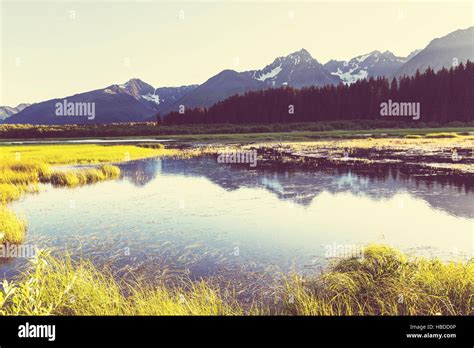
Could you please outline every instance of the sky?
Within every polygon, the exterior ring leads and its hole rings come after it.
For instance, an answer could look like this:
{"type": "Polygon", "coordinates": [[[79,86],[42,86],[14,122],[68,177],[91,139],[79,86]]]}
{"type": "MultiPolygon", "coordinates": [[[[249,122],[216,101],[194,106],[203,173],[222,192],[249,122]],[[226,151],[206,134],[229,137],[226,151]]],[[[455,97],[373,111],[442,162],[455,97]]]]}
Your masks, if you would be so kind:
{"type": "Polygon", "coordinates": [[[305,47],[318,62],[324,63],[331,59],[345,60],[376,50],[389,50],[399,56],[406,56],[413,50],[425,47],[434,38],[443,36],[457,29],[464,29],[474,25],[474,6],[472,1],[373,1],[369,2],[351,1],[308,1],[304,2],[284,1],[166,1],[152,0],[111,2],[106,0],[74,2],[70,1],[12,1],[0,0],[0,105],[14,106],[24,102],[32,103],[123,83],[135,76],[156,87],[189,85],[203,82],[224,69],[245,70],[260,69],[277,58],[305,47]]]}

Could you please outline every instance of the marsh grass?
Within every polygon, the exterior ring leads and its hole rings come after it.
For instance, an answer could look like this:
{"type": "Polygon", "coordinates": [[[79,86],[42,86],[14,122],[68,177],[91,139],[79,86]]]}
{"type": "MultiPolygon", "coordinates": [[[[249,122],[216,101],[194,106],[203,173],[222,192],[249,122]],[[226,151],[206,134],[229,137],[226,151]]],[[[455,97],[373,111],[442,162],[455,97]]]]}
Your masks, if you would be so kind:
{"type": "Polygon", "coordinates": [[[120,177],[121,173],[119,167],[111,165],[103,165],[98,168],[84,169],[80,170],[64,171],[53,172],[51,176],[50,181],[54,186],[63,186],[74,187],[80,185],[90,184],[110,179],[114,179],[120,177]]]}
{"type": "Polygon", "coordinates": [[[0,204],[0,243],[8,242],[15,244],[20,244],[23,240],[25,235],[26,229],[26,222],[21,219],[8,209],[0,204]]]}
{"type": "Polygon", "coordinates": [[[104,145],[86,144],[64,145],[51,145],[36,145],[0,146],[0,163],[7,161],[14,161],[20,156],[20,163],[28,163],[32,162],[50,165],[83,164],[91,164],[119,162],[151,157],[172,155],[176,152],[175,150],[146,148],[130,145],[104,145]]]}
{"type": "Polygon", "coordinates": [[[373,245],[364,249],[364,258],[349,258],[337,261],[320,277],[313,279],[306,279],[296,276],[287,279],[285,291],[285,312],[294,315],[474,315],[474,263],[471,259],[469,263],[455,262],[444,263],[437,259],[409,258],[400,252],[387,246],[373,245]]]}
{"type": "Polygon", "coordinates": [[[219,292],[203,282],[199,282],[192,285],[187,289],[177,288],[170,289],[163,286],[159,286],[152,288],[143,283],[119,284],[107,270],[99,271],[90,261],[82,260],[73,263],[69,257],[55,258],[48,253],[43,251],[37,255],[34,261],[34,267],[24,273],[19,281],[12,283],[3,282],[3,291],[0,291],[0,314],[5,315],[238,315],[243,314],[243,310],[238,304],[226,301],[220,296],[219,292]]]}
{"type": "Polygon", "coordinates": [[[138,280],[126,283],[118,283],[108,269],[99,270],[88,260],[71,261],[69,256],[58,258],[45,251],[40,252],[34,260],[33,266],[11,283],[4,282],[0,295],[0,314],[7,315],[264,315],[272,314],[285,315],[473,315],[474,267],[473,263],[452,262],[448,263],[424,258],[412,259],[398,251],[386,246],[374,245],[366,248],[364,258],[347,258],[336,261],[321,275],[316,278],[304,278],[296,275],[288,277],[282,286],[284,301],[271,305],[253,302],[250,306],[244,306],[232,297],[222,295],[225,289],[218,289],[205,281],[191,282],[186,287],[172,287],[156,284],[152,286],[138,280]]]}
{"type": "Polygon", "coordinates": [[[437,133],[429,133],[424,136],[427,138],[456,138],[461,136],[457,133],[453,132],[439,132],[437,133]]]}

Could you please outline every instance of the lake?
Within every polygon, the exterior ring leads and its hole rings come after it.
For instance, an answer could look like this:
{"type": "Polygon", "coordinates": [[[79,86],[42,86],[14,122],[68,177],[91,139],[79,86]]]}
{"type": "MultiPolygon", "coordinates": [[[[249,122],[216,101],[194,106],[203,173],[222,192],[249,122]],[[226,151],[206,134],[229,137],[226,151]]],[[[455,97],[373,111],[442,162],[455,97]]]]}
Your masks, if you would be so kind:
{"type": "MultiPolygon", "coordinates": [[[[451,259],[470,258],[473,252],[474,192],[461,182],[451,183],[431,181],[408,177],[394,170],[372,175],[354,173],[349,170],[290,171],[264,170],[224,165],[209,157],[187,159],[147,159],[120,164],[123,179],[74,188],[56,188],[44,185],[41,193],[27,196],[11,205],[13,210],[28,221],[29,229],[26,244],[89,259],[100,265],[108,265],[118,277],[139,276],[172,280],[184,274],[192,279],[217,278],[221,281],[261,287],[272,277],[294,271],[310,274],[321,271],[329,259],[359,252],[361,246],[371,243],[388,244],[414,255],[451,259]]],[[[25,261],[17,259],[0,264],[0,272],[9,278],[18,273],[25,261]]]]}

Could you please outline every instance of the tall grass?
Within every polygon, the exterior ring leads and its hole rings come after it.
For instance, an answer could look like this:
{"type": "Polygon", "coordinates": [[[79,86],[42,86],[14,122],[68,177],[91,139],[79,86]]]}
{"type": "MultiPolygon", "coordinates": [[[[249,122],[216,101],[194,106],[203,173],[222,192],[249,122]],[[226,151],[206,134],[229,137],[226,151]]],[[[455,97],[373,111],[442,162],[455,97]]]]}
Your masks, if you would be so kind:
{"type": "Polygon", "coordinates": [[[160,286],[152,288],[142,283],[126,284],[120,284],[106,271],[99,271],[90,261],[82,260],[75,263],[68,257],[60,259],[52,257],[49,253],[41,252],[34,261],[34,267],[24,273],[21,280],[15,283],[3,283],[3,289],[0,293],[0,314],[5,315],[236,315],[243,314],[241,307],[235,303],[230,303],[224,300],[217,290],[202,282],[191,285],[189,289],[178,288],[170,289],[160,286]]]}
{"type": "Polygon", "coordinates": [[[18,244],[22,242],[25,236],[26,228],[26,222],[19,218],[12,212],[5,207],[0,204],[0,244],[7,242],[15,244],[18,244]]]}
{"type": "Polygon", "coordinates": [[[254,303],[250,306],[244,306],[231,297],[222,295],[225,289],[217,289],[204,281],[192,283],[188,286],[171,288],[163,285],[150,286],[140,281],[125,284],[117,282],[108,270],[99,270],[88,260],[71,261],[70,257],[57,258],[46,252],[40,253],[34,261],[34,265],[12,283],[4,282],[0,295],[0,314],[7,315],[243,315],[265,315],[269,314],[294,315],[473,315],[474,263],[451,262],[443,264],[440,260],[410,259],[398,251],[385,246],[370,246],[365,249],[364,259],[348,258],[337,261],[323,274],[315,278],[290,277],[283,286],[284,301],[273,305],[254,303]]]}
{"type": "Polygon", "coordinates": [[[372,245],[365,249],[363,258],[347,258],[334,263],[323,276],[313,279],[304,279],[295,275],[286,282],[285,312],[294,315],[474,315],[474,260],[468,263],[456,262],[444,263],[437,259],[432,260],[423,258],[410,259],[400,252],[387,246],[372,245]]]}
{"type": "Polygon", "coordinates": [[[53,172],[51,176],[50,181],[53,185],[58,186],[66,186],[73,187],[79,185],[91,184],[109,179],[114,179],[119,177],[121,172],[119,167],[111,165],[103,165],[98,168],[87,169],[70,171],[63,171],[53,172]]]}

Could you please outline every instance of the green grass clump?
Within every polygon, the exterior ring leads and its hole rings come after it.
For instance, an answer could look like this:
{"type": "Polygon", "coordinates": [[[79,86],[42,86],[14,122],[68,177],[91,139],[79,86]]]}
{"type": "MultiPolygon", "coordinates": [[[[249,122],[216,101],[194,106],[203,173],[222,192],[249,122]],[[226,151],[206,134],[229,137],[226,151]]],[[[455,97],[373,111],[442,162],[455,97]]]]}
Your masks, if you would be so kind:
{"type": "Polygon", "coordinates": [[[363,258],[350,258],[341,260],[332,265],[327,272],[317,279],[305,279],[295,276],[286,283],[285,313],[297,315],[473,315],[474,294],[474,262],[465,263],[457,262],[444,263],[436,259],[432,260],[423,258],[409,259],[401,253],[389,247],[383,246],[370,246],[365,249],[363,258]]]}
{"type": "Polygon", "coordinates": [[[460,137],[460,135],[454,132],[440,132],[436,133],[429,133],[424,136],[427,138],[455,138],[460,137]]]}
{"type": "Polygon", "coordinates": [[[23,240],[25,235],[26,229],[26,223],[5,207],[0,204],[0,244],[7,242],[15,244],[20,244],[23,240]]]}
{"type": "Polygon", "coordinates": [[[18,281],[10,284],[4,282],[3,289],[0,293],[0,315],[7,315],[238,315],[244,313],[238,305],[227,303],[214,289],[202,282],[193,285],[188,289],[177,288],[169,289],[163,286],[151,288],[142,283],[128,284],[119,284],[108,271],[100,271],[89,261],[82,260],[77,262],[72,262],[70,258],[54,258],[49,253],[41,252],[34,261],[34,267],[24,273],[18,281]]]}

